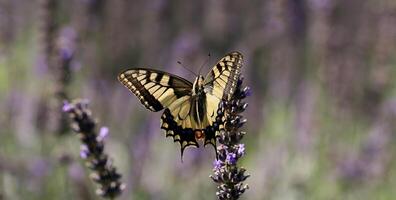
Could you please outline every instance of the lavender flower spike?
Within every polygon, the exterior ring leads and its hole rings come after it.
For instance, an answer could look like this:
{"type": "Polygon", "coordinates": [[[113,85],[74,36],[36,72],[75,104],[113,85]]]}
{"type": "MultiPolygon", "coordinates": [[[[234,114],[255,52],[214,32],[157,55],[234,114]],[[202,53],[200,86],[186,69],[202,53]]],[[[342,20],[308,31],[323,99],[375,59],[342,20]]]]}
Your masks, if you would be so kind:
{"type": "Polygon", "coordinates": [[[236,91],[235,92],[229,101],[223,102],[220,106],[218,113],[221,116],[225,116],[224,125],[224,130],[221,130],[218,139],[220,144],[217,148],[218,159],[214,163],[214,174],[210,176],[218,185],[216,194],[219,200],[233,200],[237,199],[248,189],[248,185],[243,183],[249,176],[245,174],[246,170],[243,168],[237,166],[238,160],[245,155],[245,145],[240,142],[245,134],[246,133],[239,130],[246,122],[247,120],[243,118],[241,114],[247,107],[247,103],[243,102],[243,99],[252,94],[249,87],[241,88],[243,78],[240,78],[237,83],[236,91]]]}
{"type": "Polygon", "coordinates": [[[104,140],[109,131],[108,127],[102,127],[98,134],[96,130],[96,123],[92,116],[91,112],[88,108],[88,101],[84,100],[78,100],[71,103],[64,101],[63,111],[68,114],[71,120],[71,127],[80,137],[82,143],[81,148],[80,157],[85,160],[88,166],[93,172],[90,176],[96,182],[100,185],[99,189],[97,190],[97,194],[103,197],[112,199],[120,195],[126,185],[120,182],[121,175],[116,170],[108,156],[104,152],[104,140]]]}

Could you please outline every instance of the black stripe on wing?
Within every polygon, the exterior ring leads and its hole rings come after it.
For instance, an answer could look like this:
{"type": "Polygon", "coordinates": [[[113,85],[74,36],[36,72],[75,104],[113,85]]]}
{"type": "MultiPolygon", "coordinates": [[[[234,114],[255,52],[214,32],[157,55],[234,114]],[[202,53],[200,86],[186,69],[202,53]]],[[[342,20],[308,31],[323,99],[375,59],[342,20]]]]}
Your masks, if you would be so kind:
{"type": "Polygon", "coordinates": [[[220,131],[222,122],[222,115],[219,115],[214,123],[201,130],[194,130],[191,128],[184,128],[177,123],[174,118],[169,109],[166,109],[161,117],[161,129],[165,130],[166,137],[172,137],[175,142],[179,142],[181,146],[181,159],[183,156],[183,154],[186,147],[191,146],[195,147],[199,147],[199,145],[196,138],[195,131],[202,131],[204,134],[204,146],[210,144],[214,147],[216,154],[216,159],[218,158],[216,148],[216,141],[217,133],[220,131]]]}
{"type": "Polygon", "coordinates": [[[236,84],[241,72],[242,63],[243,57],[241,53],[237,52],[231,52],[223,57],[213,68],[208,74],[205,79],[205,88],[209,93],[214,95],[220,99],[228,100],[231,97],[235,90],[236,84]]]}
{"type": "Polygon", "coordinates": [[[189,146],[199,147],[198,143],[195,138],[194,130],[191,128],[183,128],[176,122],[169,109],[166,109],[161,117],[161,129],[165,130],[166,136],[167,137],[173,137],[174,142],[179,142],[181,146],[181,157],[183,157],[183,153],[185,148],[189,146]]]}
{"type": "Polygon", "coordinates": [[[191,95],[192,83],[180,77],[158,70],[138,68],[139,69],[133,69],[127,70],[119,74],[118,80],[133,93],[137,96],[143,105],[147,108],[152,111],[159,111],[168,106],[174,101],[179,98],[187,95],[191,95]]]}

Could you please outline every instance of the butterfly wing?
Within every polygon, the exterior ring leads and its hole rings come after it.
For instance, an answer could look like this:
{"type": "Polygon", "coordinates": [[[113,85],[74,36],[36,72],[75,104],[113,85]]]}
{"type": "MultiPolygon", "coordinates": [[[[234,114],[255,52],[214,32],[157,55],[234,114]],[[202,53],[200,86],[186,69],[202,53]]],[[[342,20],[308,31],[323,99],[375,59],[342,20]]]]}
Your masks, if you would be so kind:
{"type": "Polygon", "coordinates": [[[141,103],[148,109],[155,112],[164,109],[165,110],[161,118],[161,127],[165,132],[167,137],[173,137],[174,141],[181,143],[181,153],[183,154],[184,149],[188,146],[198,146],[193,129],[195,123],[191,117],[190,113],[191,105],[191,101],[192,83],[180,77],[161,71],[155,70],[138,68],[140,69],[131,69],[123,72],[118,76],[118,80],[140,99],[141,103]]]}
{"type": "Polygon", "coordinates": [[[152,111],[156,112],[168,107],[178,99],[187,97],[191,96],[192,83],[182,78],[162,71],[150,69],[145,69],[140,68],[136,69],[130,69],[123,72],[118,75],[118,80],[134,94],[138,97],[142,104],[148,109],[152,111]]]}
{"type": "Polygon", "coordinates": [[[207,93],[211,94],[220,99],[229,100],[233,94],[235,90],[236,84],[240,75],[243,57],[241,53],[237,52],[231,52],[223,57],[213,68],[207,75],[204,83],[207,93]]]}
{"type": "Polygon", "coordinates": [[[222,100],[229,100],[233,94],[235,90],[237,82],[241,72],[242,63],[243,57],[241,53],[237,52],[231,52],[223,57],[213,68],[208,74],[205,79],[204,85],[206,96],[206,112],[208,121],[210,126],[206,129],[213,130],[206,133],[205,144],[211,144],[215,147],[215,139],[217,131],[222,128],[222,125],[218,123],[219,119],[216,119],[218,115],[217,111],[222,100]]]}

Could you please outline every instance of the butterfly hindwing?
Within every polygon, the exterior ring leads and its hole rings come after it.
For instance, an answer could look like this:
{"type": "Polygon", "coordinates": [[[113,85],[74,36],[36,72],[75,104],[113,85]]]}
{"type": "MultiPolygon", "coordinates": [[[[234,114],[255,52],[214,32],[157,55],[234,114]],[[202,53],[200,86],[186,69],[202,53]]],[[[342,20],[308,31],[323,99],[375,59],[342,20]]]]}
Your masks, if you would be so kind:
{"type": "Polygon", "coordinates": [[[159,111],[167,107],[173,103],[173,102],[182,97],[191,95],[192,83],[180,77],[175,76],[168,73],[157,70],[147,69],[131,69],[121,73],[118,77],[119,81],[138,97],[142,104],[148,109],[155,112],[159,111]]]}
{"type": "Polygon", "coordinates": [[[182,125],[179,125],[169,109],[166,109],[161,117],[161,129],[165,130],[166,137],[173,137],[174,141],[175,142],[179,142],[181,146],[181,158],[183,155],[184,149],[189,146],[199,147],[198,143],[196,140],[194,130],[190,127],[182,127],[182,125]]]}

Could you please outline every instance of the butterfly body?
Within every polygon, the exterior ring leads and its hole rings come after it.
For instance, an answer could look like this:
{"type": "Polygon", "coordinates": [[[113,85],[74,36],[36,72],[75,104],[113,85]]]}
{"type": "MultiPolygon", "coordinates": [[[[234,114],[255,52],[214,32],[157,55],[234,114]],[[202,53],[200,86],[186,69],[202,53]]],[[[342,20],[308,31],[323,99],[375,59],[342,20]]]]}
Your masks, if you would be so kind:
{"type": "Polygon", "coordinates": [[[191,115],[197,123],[197,129],[203,129],[202,125],[205,117],[206,99],[206,95],[204,91],[203,83],[204,79],[203,76],[198,76],[195,81],[193,85],[193,88],[191,98],[191,107],[190,113],[191,115]]]}
{"type": "Polygon", "coordinates": [[[218,131],[222,128],[219,122],[218,112],[220,103],[224,100],[228,100],[235,90],[236,82],[240,74],[240,68],[242,65],[242,55],[238,52],[231,52],[219,61],[208,74],[205,78],[201,75],[197,76],[193,83],[180,77],[162,71],[145,68],[130,69],[123,72],[118,76],[119,81],[138,97],[142,104],[148,109],[155,112],[162,110],[164,111],[161,117],[161,129],[164,130],[167,137],[173,137],[174,141],[180,142],[182,155],[185,148],[189,146],[199,147],[198,141],[203,140],[205,145],[210,144],[216,147],[216,136],[218,131]]]}

